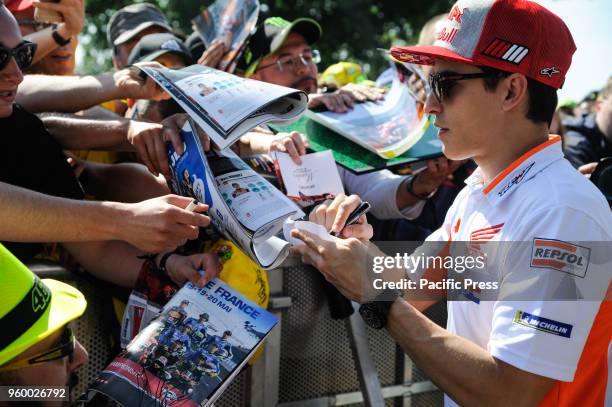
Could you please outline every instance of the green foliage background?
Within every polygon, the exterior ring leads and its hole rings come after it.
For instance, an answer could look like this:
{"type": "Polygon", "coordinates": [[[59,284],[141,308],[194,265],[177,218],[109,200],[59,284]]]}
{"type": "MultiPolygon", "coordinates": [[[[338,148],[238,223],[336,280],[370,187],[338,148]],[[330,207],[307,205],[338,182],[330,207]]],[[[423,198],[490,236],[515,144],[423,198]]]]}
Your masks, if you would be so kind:
{"type": "MultiPolygon", "coordinates": [[[[311,17],[320,23],[324,31],[324,36],[317,46],[323,56],[322,68],[341,60],[347,60],[363,64],[367,72],[371,71],[374,78],[386,65],[385,61],[380,57],[377,48],[387,48],[392,44],[415,43],[420,29],[429,18],[449,10],[454,1],[450,0],[296,0],[292,1],[278,0],[260,0],[261,8],[259,22],[270,16],[280,16],[290,20],[300,17],[311,17]]],[[[105,27],[111,14],[116,10],[126,5],[142,1],[126,0],[113,1],[103,0],[86,0],[87,23],[80,40],[85,53],[78,70],[83,73],[96,73],[111,70],[110,51],[107,44],[105,27]]],[[[192,31],[190,20],[212,3],[212,0],[149,0],[164,12],[177,30],[188,35],[192,31]]]]}

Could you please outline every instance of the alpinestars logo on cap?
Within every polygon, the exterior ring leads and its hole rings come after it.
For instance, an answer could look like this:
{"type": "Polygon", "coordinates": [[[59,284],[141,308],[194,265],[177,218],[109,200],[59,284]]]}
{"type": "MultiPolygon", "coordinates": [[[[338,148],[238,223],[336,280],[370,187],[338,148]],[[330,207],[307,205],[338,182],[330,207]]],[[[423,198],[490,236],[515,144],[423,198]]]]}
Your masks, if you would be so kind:
{"type": "Polygon", "coordinates": [[[485,49],[483,52],[484,55],[516,64],[518,65],[525,57],[529,52],[528,48],[519,44],[513,43],[497,38],[495,38],[485,49]]]}
{"type": "Polygon", "coordinates": [[[558,74],[561,72],[553,66],[552,67],[548,67],[541,69],[540,74],[543,75],[548,76],[550,79],[554,74],[558,74]]]}

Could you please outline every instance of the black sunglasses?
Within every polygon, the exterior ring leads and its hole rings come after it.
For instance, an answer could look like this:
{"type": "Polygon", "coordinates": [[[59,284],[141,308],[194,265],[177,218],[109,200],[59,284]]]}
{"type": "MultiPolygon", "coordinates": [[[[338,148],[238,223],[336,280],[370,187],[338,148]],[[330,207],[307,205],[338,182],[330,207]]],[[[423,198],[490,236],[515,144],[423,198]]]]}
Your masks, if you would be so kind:
{"type": "Polygon", "coordinates": [[[442,72],[435,74],[429,74],[429,84],[432,91],[440,103],[451,98],[451,91],[457,81],[471,79],[494,77],[503,77],[509,75],[509,73],[498,71],[494,72],[485,72],[462,74],[451,72],[442,72]]]}
{"type": "Polygon", "coordinates": [[[15,48],[7,48],[3,46],[0,46],[0,70],[2,70],[7,66],[9,62],[11,57],[14,57],[19,68],[22,70],[30,66],[32,62],[37,48],[37,44],[29,41],[24,41],[15,48]]]}
{"type": "Polygon", "coordinates": [[[21,359],[13,361],[1,367],[0,368],[0,372],[20,369],[35,365],[52,361],[68,356],[70,364],[73,361],[75,348],[75,338],[72,330],[70,327],[66,327],[59,341],[49,349],[26,359],[21,359]]]}

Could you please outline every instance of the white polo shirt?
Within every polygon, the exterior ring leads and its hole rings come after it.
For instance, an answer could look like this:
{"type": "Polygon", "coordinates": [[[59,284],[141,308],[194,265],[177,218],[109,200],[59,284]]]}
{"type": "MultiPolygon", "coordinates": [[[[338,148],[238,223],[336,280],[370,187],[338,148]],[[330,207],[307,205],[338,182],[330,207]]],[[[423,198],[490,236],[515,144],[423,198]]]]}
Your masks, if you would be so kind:
{"type": "MultiPolygon", "coordinates": [[[[457,197],[447,214],[443,226],[429,237],[427,241],[473,241],[480,245],[492,242],[524,242],[519,244],[498,244],[498,251],[487,259],[486,267],[498,274],[502,290],[521,284],[533,295],[510,301],[480,301],[478,292],[466,292],[467,301],[448,301],[448,330],[477,344],[497,358],[522,370],[566,382],[575,380],[575,384],[558,382],[545,401],[551,406],[572,400],[574,394],[584,401],[583,391],[575,388],[586,384],[576,376],[579,360],[586,357],[596,359],[600,365],[609,364],[608,347],[612,338],[612,315],[610,301],[601,302],[609,286],[612,273],[610,258],[612,251],[612,213],[603,195],[563,157],[560,138],[552,135],[549,140],[523,155],[485,186],[479,168],[466,181],[467,185],[457,197]],[[574,291],[593,301],[538,301],[538,293],[551,293],[571,283],[574,291]],[[607,245],[609,249],[602,254],[601,245],[607,245]],[[589,242],[600,242],[594,247],[589,247],[589,242]]],[[[604,371],[594,372],[581,367],[577,373],[587,376],[588,391],[604,398],[608,377],[604,371]]],[[[455,405],[447,396],[446,405],[455,405]]]]}

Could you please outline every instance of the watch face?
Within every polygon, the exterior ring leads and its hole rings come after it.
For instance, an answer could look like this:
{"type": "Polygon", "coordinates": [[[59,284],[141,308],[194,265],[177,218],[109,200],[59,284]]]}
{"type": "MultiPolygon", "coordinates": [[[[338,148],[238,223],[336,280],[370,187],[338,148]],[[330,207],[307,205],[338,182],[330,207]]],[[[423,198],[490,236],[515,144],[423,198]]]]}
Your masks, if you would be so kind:
{"type": "Polygon", "coordinates": [[[375,303],[367,303],[360,306],[359,311],[360,314],[365,323],[372,328],[377,329],[382,329],[385,324],[384,316],[380,311],[375,303]]]}

